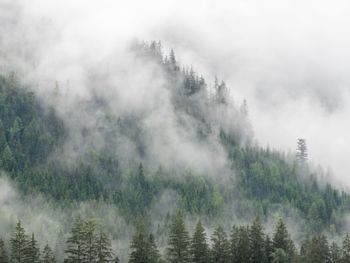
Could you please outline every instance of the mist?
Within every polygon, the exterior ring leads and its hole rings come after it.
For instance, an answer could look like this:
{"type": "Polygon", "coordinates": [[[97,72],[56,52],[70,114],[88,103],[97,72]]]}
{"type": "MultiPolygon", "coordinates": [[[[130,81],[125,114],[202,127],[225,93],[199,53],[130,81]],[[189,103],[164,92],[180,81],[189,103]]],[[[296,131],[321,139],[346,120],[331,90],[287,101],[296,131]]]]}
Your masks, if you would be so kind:
{"type": "MultiPolygon", "coordinates": [[[[337,181],[347,185],[350,181],[346,171],[350,168],[346,158],[350,153],[347,146],[349,122],[349,78],[347,73],[350,55],[348,48],[350,40],[348,9],[350,5],[345,1],[290,1],[222,1],[219,5],[213,1],[202,1],[200,5],[183,1],[152,1],[145,3],[138,1],[118,2],[72,1],[68,4],[57,1],[9,1],[1,0],[2,33],[1,46],[6,59],[2,61],[3,66],[16,62],[16,70],[22,69],[29,77],[40,83],[39,87],[43,97],[48,96],[49,90],[54,88],[54,81],[58,82],[66,100],[65,105],[74,104],[76,97],[87,98],[92,95],[86,85],[87,73],[93,65],[105,71],[123,73],[120,64],[128,69],[134,67],[128,57],[122,54],[133,39],[161,40],[166,51],[173,47],[181,64],[192,66],[209,81],[216,75],[225,80],[229,87],[234,101],[238,103],[244,98],[248,100],[250,117],[256,138],[261,145],[294,152],[297,138],[305,138],[308,144],[310,161],[330,170],[337,181]],[[22,65],[25,57],[27,65],[22,65]]],[[[126,96],[135,95],[139,90],[132,90],[126,96]]],[[[164,93],[161,98],[167,100],[164,93]]]]}

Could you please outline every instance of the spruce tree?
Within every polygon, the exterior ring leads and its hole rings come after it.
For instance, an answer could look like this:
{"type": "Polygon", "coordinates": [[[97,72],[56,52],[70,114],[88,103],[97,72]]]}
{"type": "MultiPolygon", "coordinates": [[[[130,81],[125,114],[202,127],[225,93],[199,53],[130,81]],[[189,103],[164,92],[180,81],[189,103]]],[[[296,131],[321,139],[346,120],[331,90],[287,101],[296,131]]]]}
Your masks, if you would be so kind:
{"type": "Polygon", "coordinates": [[[350,239],[349,234],[347,234],[343,241],[342,253],[343,263],[350,263],[350,239]]]}
{"type": "Polygon", "coordinates": [[[221,226],[220,226],[215,229],[215,230],[212,237],[212,244],[213,242],[212,249],[212,262],[219,263],[224,263],[229,262],[229,258],[230,249],[229,242],[228,242],[226,234],[221,226]]]}
{"type": "Polygon", "coordinates": [[[236,243],[234,251],[234,253],[232,256],[232,262],[237,263],[245,263],[250,258],[249,239],[249,227],[241,226],[237,229],[236,243]]]}
{"type": "Polygon", "coordinates": [[[250,262],[253,263],[260,263],[261,261],[264,257],[264,238],[263,229],[260,221],[257,217],[250,228],[249,240],[250,246],[249,245],[250,253],[250,262]]]}
{"type": "Polygon", "coordinates": [[[289,235],[286,227],[284,223],[282,218],[279,218],[276,224],[275,230],[273,238],[273,244],[274,250],[281,249],[282,249],[286,252],[287,252],[289,243],[289,235]]]}
{"type": "Polygon", "coordinates": [[[186,229],[182,214],[183,213],[179,212],[173,217],[173,220],[170,229],[167,252],[167,256],[170,263],[184,263],[190,261],[190,240],[189,235],[186,229]]]}
{"type": "Polygon", "coordinates": [[[146,232],[144,228],[144,226],[138,226],[138,228],[135,233],[132,239],[130,247],[131,248],[131,252],[129,260],[129,263],[148,263],[149,261],[149,256],[148,241],[146,232]]]}
{"type": "Polygon", "coordinates": [[[342,262],[341,255],[341,250],[337,244],[338,243],[332,242],[331,246],[330,247],[330,262],[333,263],[340,263],[342,262]]]}
{"type": "Polygon", "coordinates": [[[207,240],[206,239],[206,234],[201,222],[202,221],[198,221],[198,222],[195,229],[191,243],[191,256],[192,262],[197,263],[207,263],[209,257],[207,240]]]}
{"type": "Polygon", "coordinates": [[[34,233],[32,233],[32,237],[31,238],[28,242],[27,249],[27,257],[26,262],[31,263],[39,263],[40,261],[40,247],[39,249],[36,239],[35,241],[34,233]]]}
{"type": "Polygon", "coordinates": [[[3,240],[0,237],[0,262],[4,263],[8,263],[9,261],[8,262],[8,257],[6,251],[5,245],[3,240]]]}
{"type": "Polygon", "coordinates": [[[56,261],[52,250],[47,243],[44,248],[42,252],[42,258],[41,262],[44,263],[55,263],[56,261]]]}
{"type": "Polygon", "coordinates": [[[84,262],[90,263],[95,262],[95,261],[97,257],[97,239],[96,232],[97,222],[93,219],[87,219],[83,224],[82,232],[83,236],[83,242],[84,262]]]}
{"type": "Polygon", "coordinates": [[[104,231],[100,230],[99,236],[98,236],[96,244],[97,262],[100,263],[111,262],[112,260],[113,254],[111,246],[111,241],[109,237],[104,231]]]}
{"type": "Polygon", "coordinates": [[[157,247],[153,234],[150,234],[148,240],[148,249],[149,247],[148,254],[148,262],[151,263],[158,263],[160,261],[161,257],[160,253],[157,247]]]}
{"type": "Polygon", "coordinates": [[[20,220],[16,225],[15,230],[10,240],[11,248],[11,262],[14,263],[22,263],[27,262],[24,260],[27,260],[28,256],[28,239],[24,229],[22,226],[20,220]]]}
{"type": "Polygon", "coordinates": [[[67,240],[67,248],[66,253],[68,257],[66,258],[65,262],[83,263],[85,253],[84,240],[83,222],[79,217],[74,224],[73,228],[72,226],[70,237],[67,240]]]}
{"type": "Polygon", "coordinates": [[[273,245],[272,241],[268,235],[266,235],[264,243],[264,252],[263,263],[268,263],[272,262],[273,246],[273,245]]]}

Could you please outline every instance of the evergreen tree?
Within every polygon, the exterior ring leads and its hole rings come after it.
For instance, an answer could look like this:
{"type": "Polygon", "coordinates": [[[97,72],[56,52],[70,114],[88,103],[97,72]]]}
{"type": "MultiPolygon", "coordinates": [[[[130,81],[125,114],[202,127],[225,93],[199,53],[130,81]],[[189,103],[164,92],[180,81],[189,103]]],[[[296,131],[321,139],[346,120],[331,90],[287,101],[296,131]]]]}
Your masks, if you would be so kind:
{"type": "Polygon", "coordinates": [[[131,248],[131,252],[130,256],[129,263],[148,263],[149,261],[149,248],[147,236],[146,232],[143,225],[139,225],[137,230],[132,239],[132,240],[130,248],[131,248]]]}
{"type": "Polygon", "coordinates": [[[343,263],[350,263],[350,238],[349,234],[347,234],[343,241],[342,254],[343,263]]]}
{"type": "Polygon", "coordinates": [[[83,224],[83,244],[84,250],[83,248],[84,254],[84,261],[88,263],[90,263],[95,262],[95,261],[97,257],[97,240],[96,231],[97,223],[96,221],[92,219],[87,219],[83,224]]]}
{"type": "Polygon", "coordinates": [[[215,230],[212,237],[212,244],[213,242],[211,254],[212,252],[212,262],[217,263],[224,263],[229,262],[230,247],[226,234],[221,226],[220,226],[215,229],[215,230]]]}
{"type": "Polygon", "coordinates": [[[191,256],[192,262],[197,263],[207,263],[209,255],[208,250],[208,246],[204,227],[202,225],[201,221],[198,221],[193,236],[191,244],[191,256]]]}
{"type": "Polygon", "coordinates": [[[148,246],[149,250],[148,253],[148,262],[151,263],[156,263],[160,262],[161,256],[156,244],[155,239],[153,235],[154,234],[150,234],[148,240],[148,246]]]}
{"type": "Polygon", "coordinates": [[[304,258],[305,262],[310,263],[329,263],[330,261],[330,255],[329,250],[328,243],[325,237],[326,236],[321,235],[319,236],[315,236],[309,241],[307,246],[306,247],[306,257],[304,258]]]}
{"type": "Polygon", "coordinates": [[[260,221],[257,217],[250,228],[249,242],[250,244],[250,262],[253,263],[260,263],[261,261],[264,257],[264,238],[263,229],[260,221]]]}
{"type": "Polygon", "coordinates": [[[279,248],[278,248],[273,252],[272,257],[272,263],[288,263],[291,261],[288,258],[287,254],[286,253],[283,249],[279,248]]]}
{"type": "Polygon", "coordinates": [[[276,224],[275,231],[273,237],[273,244],[274,250],[281,249],[282,249],[286,252],[287,252],[289,243],[289,235],[286,227],[284,223],[282,218],[279,218],[276,224]]]}
{"type": "Polygon", "coordinates": [[[8,257],[6,251],[4,242],[0,237],[0,262],[3,263],[8,263],[9,261],[8,262],[8,257]]]}
{"type": "Polygon", "coordinates": [[[307,149],[306,140],[304,139],[298,139],[297,146],[297,152],[296,156],[298,161],[302,164],[303,164],[307,161],[308,157],[308,153],[307,149]]]}
{"type": "Polygon", "coordinates": [[[34,233],[32,233],[32,236],[28,243],[27,248],[27,258],[26,262],[31,263],[39,263],[40,261],[40,247],[39,249],[36,239],[35,241],[34,233]]]}
{"type": "Polygon", "coordinates": [[[67,248],[66,253],[68,257],[66,258],[65,262],[74,263],[83,263],[85,253],[84,240],[84,235],[83,222],[79,217],[74,224],[74,225],[71,230],[71,234],[69,238],[67,240],[67,248]]]}
{"type": "Polygon", "coordinates": [[[56,261],[52,250],[47,243],[44,248],[42,252],[42,258],[41,263],[55,263],[56,261]]]}
{"type": "Polygon", "coordinates": [[[331,246],[330,247],[330,262],[333,263],[341,263],[342,261],[341,254],[341,250],[337,244],[338,243],[332,242],[331,246]]]}
{"type": "Polygon", "coordinates": [[[97,258],[96,262],[99,263],[111,262],[112,260],[113,254],[111,246],[111,241],[109,237],[104,231],[100,230],[99,236],[98,236],[96,244],[96,248],[97,258]]]}
{"type": "Polygon", "coordinates": [[[237,228],[235,240],[231,240],[232,246],[235,248],[231,249],[232,256],[232,262],[237,263],[245,263],[250,257],[250,252],[249,231],[249,227],[241,226],[237,228]]]}
{"type": "Polygon", "coordinates": [[[168,259],[170,263],[186,263],[190,261],[190,240],[189,235],[186,229],[182,214],[181,212],[178,212],[173,218],[172,224],[171,224],[168,243],[167,254],[168,259]]]}
{"type": "Polygon", "coordinates": [[[263,263],[268,263],[272,262],[272,256],[274,251],[273,250],[273,245],[272,241],[268,235],[266,235],[264,243],[264,252],[263,263]]]}
{"type": "Polygon", "coordinates": [[[29,259],[28,258],[28,241],[27,236],[23,227],[22,226],[20,220],[16,225],[15,230],[10,240],[11,248],[11,262],[14,263],[20,263],[29,262],[25,260],[29,259]]]}

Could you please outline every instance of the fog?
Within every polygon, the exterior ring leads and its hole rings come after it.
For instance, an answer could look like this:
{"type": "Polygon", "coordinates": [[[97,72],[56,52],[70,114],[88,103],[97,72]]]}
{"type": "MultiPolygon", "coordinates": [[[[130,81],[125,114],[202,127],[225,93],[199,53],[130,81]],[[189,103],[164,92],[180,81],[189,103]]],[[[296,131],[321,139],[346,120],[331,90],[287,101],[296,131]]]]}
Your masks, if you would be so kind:
{"type": "MultiPolygon", "coordinates": [[[[106,58],[120,63],[124,58],[118,57],[132,39],[161,40],[166,50],[174,48],[181,63],[193,65],[195,69],[210,81],[216,75],[225,80],[230,88],[234,100],[239,103],[244,97],[248,100],[250,115],[256,138],[260,144],[288,151],[294,151],[297,138],[305,138],[308,142],[310,161],[333,171],[333,176],[342,183],[350,184],[347,158],[350,154],[348,145],[349,137],[349,78],[348,74],[350,53],[348,49],[350,38],[348,13],[350,5],[347,1],[219,1],[203,1],[199,3],[184,1],[87,1],[77,0],[68,2],[36,0],[32,1],[17,1],[0,0],[2,25],[1,34],[2,51],[8,61],[2,59],[2,65],[15,61],[18,69],[23,57],[40,76],[41,83],[51,83],[53,75],[59,83],[69,83],[61,86],[81,96],[85,95],[85,90],[79,88],[84,81],[87,65],[109,68],[106,58]]],[[[25,71],[33,78],[32,71],[25,71]]],[[[49,85],[41,85],[46,91],[49,85]]]]}

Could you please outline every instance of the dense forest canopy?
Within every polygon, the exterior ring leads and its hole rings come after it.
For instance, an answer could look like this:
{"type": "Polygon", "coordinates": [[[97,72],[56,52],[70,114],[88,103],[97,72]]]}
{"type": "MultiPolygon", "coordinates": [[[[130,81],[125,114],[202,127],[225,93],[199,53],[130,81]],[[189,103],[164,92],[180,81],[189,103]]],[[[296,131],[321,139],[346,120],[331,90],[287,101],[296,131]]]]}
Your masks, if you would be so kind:
{"type": "MultiPolygon", "coordinates": [[[[169,195],[171,205],[158,225],[158,233],[154,236],[144,229],[137,233],[132,240],[130,262],[140,262],[138,253],[149,253],[151,262],[158,262],[160,257],[155,246],[155,240],[170,230],[179,234],[170,223],[170,217],[178,208],[191,218],[202,218],[205,224],[212,225],[219,223],[232,225],[232,221],[241,221],[251,220],[257,216],[264,222],[268,222],[274,214],[298,219],[303,233],[298,239],[309,240],[298,253],[288,236],[286,247],[280,247],[267,235],[263,234],[260,221],[255,221],[251,226],[234,228],[230,239],[221,227],[214,231],[211,250],[203,242],[203,226],[198,225],[192,242],[183,228],[183,245],[188,251],[188,255],[178,255],[175,250],[168,251],[170,262],[188,262],[189,258],[200,256],[194,249],[206,249],[215,262],[225,262],[236,253],[247,253],[248,246],[258,246],[253,248],[255,258],[248,262],[257,262],[265,256],[264,262],[294,262],[291,258],[302,258],[323,249],[318,246],[329,246],[323,234],[334,235],[344,232],[343,216],[349,211],[350,200],[349,195],[320,180],[320,176],[307,164],[306,140],[299,141],[298,153],[291,156],[279,151],[261,147],[254,140],[247,102],[237,103],[234,99],[234,91],[215,77],[212,85],[190,67],[181,67],[172,49],[168,55],[163,54],[161,43],[153,41],[149,43],[136,42],[128,51],[135,66],[133,76],[147,82],[155,78],[138,93],[133,90],[134,83],[112,89],[108,72],[97,70],[89,77],[90,96],[77,101],[78,106],[74,112],[70,110],[63,92],[66,84],[57,82],[49,98],[34,93],[35,88],[24,84],[16,73],[0,76],[0,167],[17,186],[23,200],[36,195],[44,196],[51,207],[71,208],[80,202],[97,202],[96,206],[109,205],[133,225],[137,226],[141,217],[147,227],[156,225],[152,223],[153,209],[162,197],[169,195]],[[248,242],[247,247],[232,250],[232,246],[244,245],[239,242],[248,242]],[[120,104],[128,96],[129,105],[120,104]],[[148,251],[138,251],[143,247],[147,247],[148,251]]],[[[75,225],[66,244],[59,244],[61,251],[65,249],[68,262],[108,262],[104,261],[76,261],[76,231],[83,231],[85,235],[93,235],[100,247],[94,247],[94,253],[100,249],[108,259],[112,258],[110,238],[118,240],[118,236],[108,237],[94,221],[82,221],[75,225]]],[[[37,247],[34,235],[30,238],[24,236],[20,222],[16,228],[18,235],[10,240],[12,254],[20,254],[20,242],[37,247]],[[17,242],[15,238],[23,239],[17,242]]],[[[41,254],[50,259],[54,253],[49,247],[45,247],[41,254]]],[[[344,242],[343,258],[347,252],[347,237],[344,242]]],[[[21,261],[18,257],[15,262],[38,262],[34,261],[21,261]]]]}

